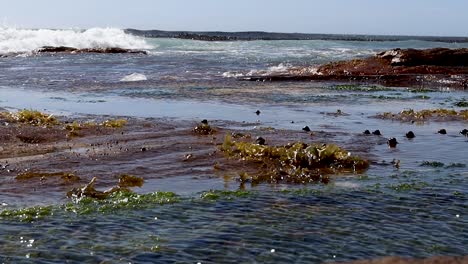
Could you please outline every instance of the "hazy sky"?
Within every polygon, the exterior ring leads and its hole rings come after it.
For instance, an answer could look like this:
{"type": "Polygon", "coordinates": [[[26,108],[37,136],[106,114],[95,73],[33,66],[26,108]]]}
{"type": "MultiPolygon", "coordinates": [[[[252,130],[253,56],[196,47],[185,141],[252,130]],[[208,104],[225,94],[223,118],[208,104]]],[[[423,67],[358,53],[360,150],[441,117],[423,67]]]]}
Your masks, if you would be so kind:
{"type": "Polygon", "coordinates": [[[0,0],[0,20],[3,25],[27,28],[75,28],[110,27],[173,30],[202,30],[243,31],[254,30],[284,32],[326,33],[424,35],[441,35],[468,36],[468,0],[288,0],[135,0],[0,0]]]}

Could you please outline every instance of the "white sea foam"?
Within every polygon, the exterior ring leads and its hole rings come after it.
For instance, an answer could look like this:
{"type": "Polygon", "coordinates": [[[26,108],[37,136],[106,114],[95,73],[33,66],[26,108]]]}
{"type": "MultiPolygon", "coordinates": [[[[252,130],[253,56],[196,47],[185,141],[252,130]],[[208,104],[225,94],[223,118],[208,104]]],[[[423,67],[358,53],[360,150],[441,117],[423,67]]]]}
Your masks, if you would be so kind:
{"type": "Polygon", "coordinates": [[[124,82],[131,82],[142,81],[146,81],[147,79],[147,78],[144,74],[134,73],[129,75],[128,75],[124,77],[119,81],[124,82]]]}
{"type": "Polygon", "coordinates": [[[43,29],[35,30],[27,29],[5,28],[0,28],[0,54],[21,53],[25,53],[33,51],[44,46],[51,46],[55,47],[62,46],[71,47],[80,49],[91,48],[104,48],[115,47],[127,49],[136,49],[143,50],[150,49],[153,47],[146,42],[144,38],[138,37],[125,33],[123,30],[114,28],[93,28],[86,30],[55,30],[43,29]]]}

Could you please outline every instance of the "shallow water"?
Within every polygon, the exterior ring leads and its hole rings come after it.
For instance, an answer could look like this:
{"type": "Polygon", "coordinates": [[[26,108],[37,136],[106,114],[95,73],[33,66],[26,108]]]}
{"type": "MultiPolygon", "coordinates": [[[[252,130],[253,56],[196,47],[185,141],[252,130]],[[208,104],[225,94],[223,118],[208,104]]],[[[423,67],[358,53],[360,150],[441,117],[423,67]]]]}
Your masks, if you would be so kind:
{"type": "MultiPolygon", "coordinates": [[[[194,122],[206,118],[225,129],[256,131],[263,127],[271,127],[279,131],[299,131],[307,124],[312,130],[330,133],[330,141],[363,151],[372,162],[365,174],[333,175],[330,184],[294,185],[246,185],[247,196],[224,195],[214,200],[200,198],[208,190],[238,190],[240,185],[235,179],[216,174],[199,177],[188,174],[165,177],[150,176],[138,193],[151,193],[157,191],[171,191],[180,196],[180,201],[172,204],[147,204],[141,209],[122,209],[107,213],[76,214],[64,210],[61,204],[68,202],[61,193],[43,194],[42,205],[51,205],[53,213],[30,222],[19,222],[20,218],[0,218],[0,261],[7,263],[29,262],[40,263],[63,263],[65,258],[70,263],[142,263],[146,262],[239,263],[309,263],[353,260],[392,255],[422,257],[437,255],[467,255],[468,227],[468,158],[466,154],[468,139],[457,132],[467,127],[467,121],[411,123],[377,119],[371,116],[388,111],[397,113],[403,109],[455,108],[454,103],[468,99],[466,92],[446,89],[442,83],[439,91],[428,92],[405,88],[385,88],[366,85],[345,87],[335,83],[270,83],[240,82],[223,76],[224,72],[247,73],[252,70],[276,70],[289,65],[314,65],[326,61],[352,58],[395,47],[432,47],[441,44],[416,41],[394,42],[268,41],[207,43],[183,40],[147,40],[153,47],[149,56],[119,55],[76,55],[0,58],[0,106],[9,110],[29,108],[66,116],[111,115],[144,118],[162,118],[179,122],[194,122]],[[144,74],[148,81],[120,82],[122,78],[134,73],[144,74]],[[389,149],[385,140],[395,136],[400,143],[396,149],[389,149]],[[383,137],[361,135],[365,129],[382,131],[383,137]],[[417,137],[409,141],[404,136],[411,129],[417,137]],[[447,129],[448,135],[436,134],[441,127],[447,129]],[[400,160],[400,169],[392,165],[391,160],[400,160]],[[335,115],[338,109],[347,115],[335,115]]],[[[0,208],[4,210],[31,206],[39,203],[20,200],[10,193],[0,193],[0,208]]],[[[460,44],[442,44],[457,48],[460,44]]]]}

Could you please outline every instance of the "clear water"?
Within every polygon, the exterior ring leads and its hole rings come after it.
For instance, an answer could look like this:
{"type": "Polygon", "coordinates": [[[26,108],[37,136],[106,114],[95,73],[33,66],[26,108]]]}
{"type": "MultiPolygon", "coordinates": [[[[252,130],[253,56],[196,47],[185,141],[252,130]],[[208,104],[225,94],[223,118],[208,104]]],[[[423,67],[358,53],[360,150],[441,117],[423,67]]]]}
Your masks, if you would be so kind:
{"type": "MultiPolygon", "coordinates": [[[[467,255],[468,227],[468,160],[466,149],[468,140],[457,132],[468,126],[466,122],[412,124],[373,119],[373,115],[387,111],[398,112],[406,108],[422,109],[439,107],[453,108],[455,102],[468,99],[466,92],[448,90],[441,84],[440,91],[426,93],[410,92],[406,87],[377,91],[338,91],[333,83],[264,83],[242,82],[226,77],[225,73],[246,74],[253,70],[275,71],[294,66],[313,66],[325,62],[366,56],[391,48],[462,47],[468,45],[412,41],[390,42],[297,41],[207,42],[169,39],[147,39],[150,55],[63,55],[17,56],[0,58],[0,107],[9,109],[34,108],[64,115],[103,114],[143,117],[162,117],[183,120],[197,120],[201,119],[254,122],[257,126],[269,126],[279,129],[299,130],[307,124],[314,130],[321,130],[344,135],[333,140],[348,142],[360,137],[363,130],[381,129],[385,137],[396,137],[400,143],[397,149],[389,149],[384,142],[369,142],[373,163],[365,175],[334,176],[330,185],[295,186],[266,184],[249,188],[249,195],[230,199],[225,197],[212,201],[200,198],[201,192],[216,189],[237,190],[238,182],[226,182],[215,175],[210,179],[195,180],[186,175],[169,179],[156,179],[145,184],[144,192],[172,191],[181,196],[180,202],[153,206],[143,209],[121,210],[108,214],[78,215],[59,209],[66,200],[48,200],[45,192],[43,200],[57,208],[54,214],[32,222],[20,222],[16,219],[0,219],[0,260],[5,263],[188,263],[308,263],[355,260],[392,255],[422,257],[437,255],[467,255]],[[122,82],[122,78],[135,73],[146,75],[146,81],[122,82]],[[437,161],[445,164],[441,167],[420,166],[425,161],[437,161]],[[403,136],[410,129],[418,136],[410,142],[403,136]],[[394,159],[402,161],[400,169],[385,165],[394,159]],[[350,115],[344,116],[326,115],[338,109],[350,115]],[[435,133],[439,128],[446,128],[449,133],[446,137],[435,133]],[[258,108],[263,112],[259,117],[253,114],[258,108]]],[[[7,194],[0,194],[0,210],[29,206],[7,194]]]]}

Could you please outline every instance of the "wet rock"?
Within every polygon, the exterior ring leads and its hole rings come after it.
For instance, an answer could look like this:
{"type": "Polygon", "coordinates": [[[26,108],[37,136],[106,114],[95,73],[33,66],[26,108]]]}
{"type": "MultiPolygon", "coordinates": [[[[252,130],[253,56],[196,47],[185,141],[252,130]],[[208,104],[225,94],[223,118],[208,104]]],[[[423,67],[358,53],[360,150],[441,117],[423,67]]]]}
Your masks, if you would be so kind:
{"type": "Polygon", "coordinates": [[[310,132],[311,131],[309,127],[307,126],[303,127],[302,130],[306,132],[310,132]]]}
{"type": "Polygon", "coordinates": [[[147,54],[147,52],[142,50],[125,49],[116,47],[104,48],[94,48],[80,49],[72,47],[58,46],[60,47],[46,46],[45,46],[36,50],[35,49],[35,53],[68,53],[72,54],[81,53],[95,53],[116,54],[120,54],[124,53],[131,54],[147,54]]]}
{"type": "Polygon", "coordinates": [[[259,111],[258,109],[255,113],[257,114],[255,115],[260,115],[261,113],[260,109],[259,111]]]}
{"type": "Polygon", "coordinates": [[[142,147],[141,150],[142,152],[146,152],[147,150],[147,148],[146,147],[142,147]]]}
{"type": "Polygon", "coordinates": [[[382,135],[380,131],[381,130],[376,130],[371,133],[374,135],[381,136],[382,135]]]}
{"type": "Polygon", "coordinates": [[[394,148],[396,147],[398,143],[396,139],[397,138],[390,138],[387,143],[388,144],[390,148],[394,148]]]}
{"type": "Polygon", "coordinates": [[[446,129],[440,129],[438,132],[438,134],[442,134],[443,135],[447,134],[447,133],[446,129]]]}
{"type": "Polygon", "coordinates": [[[410,131],[406,133],[406,137],[409,139],[411,139],[415,138],[415,134],[411,131],[410,131]]]}
{"type": "Polygon", "coordinates": [[[207,119],[204,119],[200,122],[203,124],[208,125],[208,123],[207,119]]]}
{"type": "Polygon", "coordinates": [[[311,71],[309,67],[293,67],[286,73],[267,75],[243,77],[247,80],[254,81],[285,81],[328,80],[362,82],[360,81],[374,82],[389,86],[419,86],[424,79],[424,86],[428,86],[439,87],[441,81],[445,81],[444,85],[456,88],[464,89],[467,84],[468,78],[468,48],[458,49],[435,48],[433,49],[420,50],[412,49],[396,49],[383,52],[371,57],[346,61],[334,62],[325,64],[311,71]]]}
{"type": "Polygon", "coordinates": [[[465,135],[463,136],[468,137],[468,129],[462,129],[464,130],[460,131],[460,134],[465,135]]]}
{"type": "Polygon", "coordinates": [[[257,137],[256,142],[258,145],[265,145],[266,141],[263,137],[257,137]]]}
{"type": "Polygon", "coordinates": [[[372,134],[371,133],[369,130],[365,130],[363,133],[363,134],[368,135],[372,134]]]}

